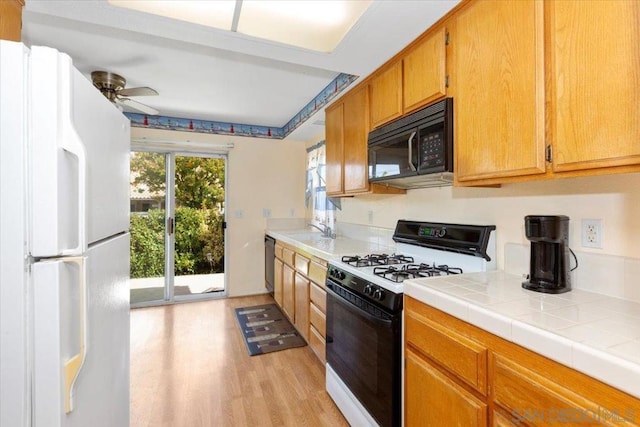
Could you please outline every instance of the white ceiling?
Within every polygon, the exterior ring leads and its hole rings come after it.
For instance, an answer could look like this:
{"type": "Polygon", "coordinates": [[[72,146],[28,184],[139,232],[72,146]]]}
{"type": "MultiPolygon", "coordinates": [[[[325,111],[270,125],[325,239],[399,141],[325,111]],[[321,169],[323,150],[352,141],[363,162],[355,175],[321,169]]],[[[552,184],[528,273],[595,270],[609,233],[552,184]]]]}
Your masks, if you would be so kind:
{"type": "MultiPolygon", "coordinates": [[[[159,110],[161,115],[167,116],[276,127],[282,127],[341,72],[365,77],[408,44],[454,6],[460,0],[375,0],[332,53],[323,53],[268,41],[244,35],[112,6],[105,0],[27,0],[23,15],[23,41],[29,45],[51,46],[70,55],[76,67],[88,77],[92,70],[102,70],[118,73],[127,79],[127,87],[149,86],[159,91],[159,96],[134,98],[159,110]]],[[[324,112],[319,111],[286,138],[307,141],[322,135],[324,128],[324,112]]]]}

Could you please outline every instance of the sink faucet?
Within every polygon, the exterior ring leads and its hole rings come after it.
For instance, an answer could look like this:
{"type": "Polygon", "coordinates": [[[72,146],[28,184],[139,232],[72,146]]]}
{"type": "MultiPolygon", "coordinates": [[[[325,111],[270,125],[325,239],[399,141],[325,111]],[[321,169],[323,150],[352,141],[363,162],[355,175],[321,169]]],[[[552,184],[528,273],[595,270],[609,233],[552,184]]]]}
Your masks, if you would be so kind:
{"type": "Polygon", "coordinates": [[[332,231],[331,227],[330,227],[325,224],[320,223],[324,228],[320,227],[317,225],[310,223],[309,222],[308,226],[315,228],[321,232],[324,237],[329,237],[327,238],[335,239],[336,238],[336,234],[331,232],[332,231]]]}

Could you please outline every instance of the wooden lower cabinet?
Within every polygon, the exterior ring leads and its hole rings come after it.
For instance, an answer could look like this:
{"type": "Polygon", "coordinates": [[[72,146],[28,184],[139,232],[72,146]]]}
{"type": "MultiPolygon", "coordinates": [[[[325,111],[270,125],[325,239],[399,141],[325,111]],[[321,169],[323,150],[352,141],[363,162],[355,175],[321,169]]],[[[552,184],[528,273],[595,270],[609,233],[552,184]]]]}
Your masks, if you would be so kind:
{"type": "Polygon", "coordinates": [[[274,298],[277,304],[282,308],[283,302],[283,263],[281,259],[275,258],[274,263],[274,298]]]}
{"type": "Polygon", "coordinates": [[[487,426],[487,404],[483,402],[444,374],[424,358],[409,349],[406,354],[406,378],[405,382],[406,392],[406,415],[405,422],[406,426],[487,426]]]}
{"type": "Polygon", "coordinates": [[[297,272],[295,274],[295,318],[294,325],[302,337],[308,342],[309,318],[309,288],[310,284],[309,279],[297,272]]]}
{"type": "Polygon", "coordinates": [[[326,293],[324,289],[326,277],[327,261],[299,251],[294,247],[277,241],[276,246],[274,266],[274,298],[277,304],[295,327],[298,332],[307,342],[322,363],[325,364],[326,314],[326,293]]]}
{"type": "Polygon", "coordinates": [[[282,282],[283,294],[281,307],[284,313],[289,319],[290,321],[295,322],[295,271],[292,267],[285,263],[283,266],[282,282]]]}
{"type": "Polygon", "coordinates": [[[316,283],[312,282],[310,288],[309,323],[310,323],[309,344],[314,352],[323,364],[326,362],[326,354],[325,350],[326,342],[326,292],[324,286],[320,287],[316,283]]]}
{"type": "Polygon", "coordinates": [[[326,343],[325,336],[318,331],[313,325],[310,325],[309,332],[309,338],[308,342],[311,348],[314,352],[323,365],[326,363],[326,343]]]}
{"type": "Polygon", "coordinates": [[[482,425],[505,426],[534,426],[581,425],[640,426],[640,399],[634,397],[577,371],[494,335],[409,297],[405,297],[405,364],[405,418],[407,426],[482,425]]]}

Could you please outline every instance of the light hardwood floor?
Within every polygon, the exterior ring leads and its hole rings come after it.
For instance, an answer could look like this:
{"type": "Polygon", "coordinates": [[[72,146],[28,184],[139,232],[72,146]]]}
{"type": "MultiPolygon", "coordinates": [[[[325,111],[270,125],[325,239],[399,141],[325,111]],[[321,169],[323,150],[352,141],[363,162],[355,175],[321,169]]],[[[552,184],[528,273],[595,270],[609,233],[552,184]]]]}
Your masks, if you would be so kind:
{"type": "Polygon", "coordinates": [[[252,357],[248,355],[235,319],[234,308],[274,302],[269,295],[223,299],[159,307],[135,309],[131,311],[131,427],[155,426],[187,427],[210,426],[344,426],[348,425],[335,405],[324,389],[324,368],[308,346],[252,357]]]}

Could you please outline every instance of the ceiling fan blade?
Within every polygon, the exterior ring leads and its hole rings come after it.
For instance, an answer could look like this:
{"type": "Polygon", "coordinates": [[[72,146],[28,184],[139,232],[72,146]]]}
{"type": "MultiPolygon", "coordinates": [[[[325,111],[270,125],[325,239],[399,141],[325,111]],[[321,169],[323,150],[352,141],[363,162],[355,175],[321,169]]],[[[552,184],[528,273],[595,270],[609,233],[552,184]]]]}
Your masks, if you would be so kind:
{"type": "Polygon", "coordinates": [[[151,88],[147,87],[138,87],[134,88],[128,88],[118,91],[119,96],[153,96],[158,95],[157,91],[151,88]]]}
{"type": "Polygon", "coordinates": [[[118,98],[118,100],[121,104],[125,105],[134,109],[150,115],[156,115],[160,112],[151,107],[136,101],[126,98],[118,98]]]}

